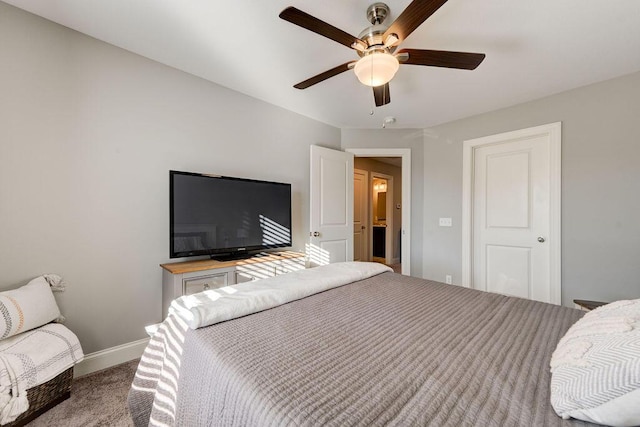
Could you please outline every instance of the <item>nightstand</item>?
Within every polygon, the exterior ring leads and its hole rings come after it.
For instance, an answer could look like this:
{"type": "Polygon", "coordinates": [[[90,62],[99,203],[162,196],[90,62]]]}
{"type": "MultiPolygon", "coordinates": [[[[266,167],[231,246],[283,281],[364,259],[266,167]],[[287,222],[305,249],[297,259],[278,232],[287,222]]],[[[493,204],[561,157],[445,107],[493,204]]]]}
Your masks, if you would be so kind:
{"type": "Polygon", "coordinates": [[[586,311],[590,311],[600,306],[608,304],[607,302],[594,301],[575,299],[573,301],[576,305],[580,306],[582,310],[586,311]]]}

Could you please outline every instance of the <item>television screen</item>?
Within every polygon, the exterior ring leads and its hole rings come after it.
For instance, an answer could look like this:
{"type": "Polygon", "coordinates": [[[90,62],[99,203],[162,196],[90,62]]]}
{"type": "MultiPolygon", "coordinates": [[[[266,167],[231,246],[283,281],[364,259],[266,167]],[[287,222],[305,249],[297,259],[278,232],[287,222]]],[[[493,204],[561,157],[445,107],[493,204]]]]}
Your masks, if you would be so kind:
{"type": "Polygon", "coordinates": [[[174,171],[170,171],[170,258],[203,255],[227,255],[240,254],[265,249],[291,246],[291,184],[216,176],[174,171]]]}

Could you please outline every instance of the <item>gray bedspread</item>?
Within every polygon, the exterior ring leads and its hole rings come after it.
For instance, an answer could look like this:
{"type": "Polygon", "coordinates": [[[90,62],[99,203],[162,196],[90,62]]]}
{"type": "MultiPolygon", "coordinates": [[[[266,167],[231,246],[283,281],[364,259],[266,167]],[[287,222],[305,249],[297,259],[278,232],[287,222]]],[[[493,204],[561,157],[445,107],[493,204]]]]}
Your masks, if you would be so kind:
{"type": "Polygon", "coordinates": [[[549,403],[549,359],[559,339],[582,314],[576,310],[388,273],[376,276],[261,312],[193,331],[170,316],[145,352],[129,395],[129,406],[135,425],[218,426],[374,426],[385,425],[408,426],[562,426],[587,425],[583,422],[562,420],[554,412],[549,403]]]}

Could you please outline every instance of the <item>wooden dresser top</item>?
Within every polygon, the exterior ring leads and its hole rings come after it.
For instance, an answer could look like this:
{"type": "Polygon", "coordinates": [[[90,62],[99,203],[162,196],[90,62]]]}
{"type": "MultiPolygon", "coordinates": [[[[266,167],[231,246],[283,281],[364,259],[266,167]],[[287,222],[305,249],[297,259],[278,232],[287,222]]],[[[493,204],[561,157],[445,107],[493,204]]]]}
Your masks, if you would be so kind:
{"type": "Polygon", "coordinates": [[[304,258],[305,254],[299,252],[289,251],[280,251],[278,252],[268,252],[260,253],[248,258],[228,261],[219,261],[210,259],[161,264],[160,266],[167,271],[173,274],[180,274],[199,271],[222,268],[233,267],[240,265],[268,262],[272,262],[295,259],[304,258]]]}

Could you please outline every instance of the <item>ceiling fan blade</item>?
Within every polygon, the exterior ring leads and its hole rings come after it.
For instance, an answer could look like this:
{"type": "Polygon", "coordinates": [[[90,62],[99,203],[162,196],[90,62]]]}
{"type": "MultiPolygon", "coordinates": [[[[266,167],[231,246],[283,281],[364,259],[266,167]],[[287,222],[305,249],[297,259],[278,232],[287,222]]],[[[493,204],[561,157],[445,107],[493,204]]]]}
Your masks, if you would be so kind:
{"type": "Polygon", "coordinates": [[[376,106],[379,107],[390,103],[389,83],[379,86],[373,88],[374,97],[376,106]]]}
{"type": "Polygon", "coordinates": [[[362,40],[343,31],[325,22],[294,7],[288,7],[280,13],[279,17],[294,24],[351,48],[355,49],[355,46],[362,46],[366,49],[366,44],[362,40]]]}
{"type": "Polygon", "coordinates": [[[351,65],[354,61],[349,62],[345,63],[312,77],[295,85],[294,84],[294,88],[300,89],[304,89],[337,75],[350,69],[351,65]]]}
{"type": "Polygon", "coordinates": [[[397,55],[401,64],[432,66],[450,68],[472,70],[478,67],[485,57],[485,54],[475,53],[431,50],[411,49],[401,49],[397,55]],[[405,55],[409,55],[407,59],[404,59],[405,55]]]}
{"type": "Polygon", "coordinates": [[[383,40],[386,40],[389,35],[394,34],[398,35],[398,43],[402,42],[405,39],[419,26],[442,6],[448,0],[413,0],[384,33],[383,40]]]}

